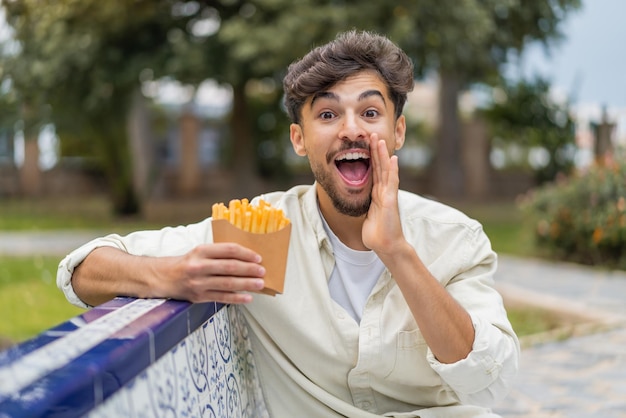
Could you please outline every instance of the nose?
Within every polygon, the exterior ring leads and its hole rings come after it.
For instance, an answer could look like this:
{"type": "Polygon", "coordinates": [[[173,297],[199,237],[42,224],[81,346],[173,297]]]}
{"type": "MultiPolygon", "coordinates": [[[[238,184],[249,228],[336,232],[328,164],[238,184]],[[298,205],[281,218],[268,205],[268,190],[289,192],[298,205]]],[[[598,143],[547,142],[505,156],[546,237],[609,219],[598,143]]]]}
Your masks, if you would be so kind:
{"type": "Polygon", "coordinates": [[[357,115],[352,113],[346,113],[343,117],[340,131],[338,135],[341,139],[346,140],[353,141],[366,138],[367,134],[363,126],[363,123],[357,115]]]}

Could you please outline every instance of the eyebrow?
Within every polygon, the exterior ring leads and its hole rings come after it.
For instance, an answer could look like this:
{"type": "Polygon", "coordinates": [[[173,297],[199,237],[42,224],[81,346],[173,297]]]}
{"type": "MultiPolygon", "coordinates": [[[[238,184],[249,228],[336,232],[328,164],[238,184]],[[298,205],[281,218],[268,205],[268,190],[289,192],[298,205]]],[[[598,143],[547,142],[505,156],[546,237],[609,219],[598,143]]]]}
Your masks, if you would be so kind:
{"type": "MultiPolygon", "coordinates": [[[[324,91],[320,91],[322,92],[315,93],[312,98],[310,105],[312,107],[317,99],[327,99],[339,102],[340,100],[339,96],[332,92],[324,91]]],[[[361,93],[358,97],[358,101],[363,100],[372,96],[376,96],[380,97],[384,104],[387,104],[384,96],[381,91],[374,89],[370,89],[372,90],[367,90],[361,93]]]]}

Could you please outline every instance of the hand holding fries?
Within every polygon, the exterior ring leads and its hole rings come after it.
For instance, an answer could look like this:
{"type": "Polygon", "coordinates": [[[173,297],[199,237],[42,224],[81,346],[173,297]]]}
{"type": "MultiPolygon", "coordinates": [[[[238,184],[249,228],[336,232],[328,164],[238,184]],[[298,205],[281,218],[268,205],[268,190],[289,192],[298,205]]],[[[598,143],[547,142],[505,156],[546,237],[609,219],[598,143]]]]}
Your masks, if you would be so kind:
{"type": "Polygon", "coordinates": [[[262,257],[261,265],[267,270],[264,279],[265,287],[258,292],[273,296],[283,292],[284,286],[287,260],[291,230],[291,222],[285,215],[283,210],[273,207],[267,202],[261,199],[258,205],[251,205],[247,199],[235,199],[230,201],[227,208],[223,203],[217,203],[212,206],[212,230],[214,242],[233,242],[253,250],[262,257]]]}
{"type": "Polygon", "coordinates": [[[212,207],[212,216],[214,220],[225,219],[238,228],[248,232],[261,234],[275,232],[287,226],[290,222],[281,209],[275,208],[265,201],[261,199],[258,206],[250,205],[248,199],[232,199],[227,207],[222,203],[215,203],[212,207]]]}

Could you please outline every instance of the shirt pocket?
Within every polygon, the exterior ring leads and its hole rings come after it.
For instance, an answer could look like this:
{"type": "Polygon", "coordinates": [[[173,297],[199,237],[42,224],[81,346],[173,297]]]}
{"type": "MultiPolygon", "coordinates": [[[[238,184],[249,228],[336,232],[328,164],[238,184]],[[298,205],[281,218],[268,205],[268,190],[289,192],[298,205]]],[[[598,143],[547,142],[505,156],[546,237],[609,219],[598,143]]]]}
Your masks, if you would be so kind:
{"type": "Polygon", "coordinates": [[[420,331],[417,329],[408,331],[398,331],[395,350],[387,354],[390,358],[388,362],[388,373],[383,377],[388,381],[403,385],[418,386],[433,386],[441,384],[441,379],[430,366],[427,359],[427,353],[428,347],[420,331]]]}

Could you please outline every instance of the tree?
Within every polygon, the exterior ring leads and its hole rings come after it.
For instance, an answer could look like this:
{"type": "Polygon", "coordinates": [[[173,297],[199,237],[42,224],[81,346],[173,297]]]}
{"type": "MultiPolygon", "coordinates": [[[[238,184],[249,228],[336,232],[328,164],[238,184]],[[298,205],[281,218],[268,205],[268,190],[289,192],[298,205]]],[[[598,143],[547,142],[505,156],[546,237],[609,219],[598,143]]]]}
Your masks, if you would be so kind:
{"type": "Polygon", "coordinates": [[[575,140],[574,123],[567,103],[558,103],[549,96],[549,82],[543,78],[537,77],[531,80],[521,80],[514,82],[503,80],[501,87],[496,90],[496,96],[500,98],[487,107],[483,112],[492,127],[495,137],[505,144],[512,143],[520,145],[528,150],[533,149],[545,151],[547,157],[535,170],[536,183],[540,184],[555,180],[558,174],[569,175],[574,166],[574,156],[575,140]]]}
{"type": "MultiPolygon", "coordinates": [[[[279,87],[285,66],[315,45],[333,38],[337,32],[354,27],[384,32],[401,45],[415,60],[418,76],[433,70],[439,71],[441,83],[441,122],[436,149],[435,180],[437,193],[443,195],[459,195],[463,177],[460,161],[460,134],[457,98],[459,91],[473,82],[492,79],[512,50],[520,50],[531,40],[549,41],[558,37],[558,27],[568,11],[578,7],[579,0],[519,0],[473,0],[461,2],[449,0],[401,0],[397,2],[340,0],[255,0],[188,1],[62,0],[52,3],[42,3],[35,0],[12,0],[5,3],[8,21],[13,27],[22,48],[16,59],[7,62],[8,74],[24,101],[30,95],[53,105],[53,119],[62,126],[78,126],[77,117],[92,128],[93,141],[105,141],[99,148],[100,156],[106,157],[110,182],[121,182],[113,189],[116,212],[122,213],[137,210],[137,193],[128,178],[134,164],[129,151],[127,132],[119,129],[113,133],[110,125],[125,126],[132,100],[143,81],[168,76],[194,85],[210,77],[233,86],[234,101],[231,124],[233,163],[237,168],[239,190],[243,195],[255,176],[257,155],[251,128],[250,81],[271,77],[279,87]],[[102,112],[112,112],[106,118],[102,112]]],[[[275,101],[280,101],[280,88],[276,86],[275,101]]]]}
{"type": "Polygon", "coordinates": [[[13,145],[15,126],[19,119],[14,96],[7,88],[0,87],[0,158],[7,157],[14,158],[14,149],[13,145]]]}
{"type": "Polygon", "coordinates": [[[114,0],[103,2],[91,0],[69,0],[42,3],[35,0],[14,0],[4,2],[7,21],[14,31],[15,40],[20,44],[18,53],[4,59],[3,79],[10,81],[21,105],[27,112],[26,125],[42,120],[43,116],[38,110],[45,103],[52,105],[52,118],[60,133],[77,131],[94,144],[91,148],[105,171],[109,184],[115,213],[132,214],[139,210],[140,198],[132,182],[133,157],[130,153],[127,127],[127,119],[134,95],[141,86],[141,76],[149,72],[157,76],[186,67],[187,62],[192,69],[195,48],[189,47],[193,42],[193,35],[186,30],[191,21],[199,18],[197,8],[176,10],[178,2],[164,1],[159,2],[114,0]]]}
{"type": "Polygon", "coordinates": [[[382,1],[356,5],[352,13],[374,16],[376,20],[371,27],[386,33],[400,44],[415,60],[418,76],[434,70],[438,72],[440,85],[439,98],[439,127],[435,145],[434,178],[434,193],[442,197],[462,197],[463,176],[461,160],[461,134],[458,101],[459,92],[474,83],[496,81],[502,65],[510,58],[512,53],[519,53],[531,42],[538,41],[548,47],[562,37],[560,26],[568,13],[580,7],[580,0],[472,0],[459,2],[454,0],[405,0],[388,4],[382,1]]]}
{"type": "MultiPolygon", "coordinates": [[[[1,124],[12,133],[20,121],[21,129],[24,139],[24,159],[19,174],[20,192],[27,196],[34,196],[40,193],[40,173],[38,164],[39,156],[37,141],[41,122],[44,118],[42,109],[44,108],[40,100],[34,95],[23,95],[22,100],[18,100],[12,87],[12,80],[6,79],[7,69],[3,67],[0,71],[0,81],[2,81],[2,111],[1,124]]],[[[0,57],[4,58],[10,54],[12,49],[15,45],[10,39],[5,39],[1,46],[0,57]]]]}
{"type": "MultiPolygon", "coordinates": [[[[231,118],[231,147],[235,150],[232,162],[237,174],[235,188],[243,196],[254,194],[254,180],[259,174],[257,147],[259,143],[254,134],[255,113],[254,106],[259,100],[252,92],[254,83],[264,79],[271,79],[274,86],[271,94],[265,94],[265,105],[275,110],[280,109],[282,97],[282,77],[289,63],[306,53],[311,47],[334,37],[336,33],[345,28],[346,16],[344,8],[337,8],[337,1],[328,1],[302,0],[295,2],[291,0],[260,0],[242,4],[237,13],[221,20],[221,25],[218,33],[215,54],[219,55],[219,59],[212,60],[212,76],[221,82],[230,84],[233,88],[233,108],[231,118]]],[[[277,128],[282,128],[285,124],[277,123],[277,128]]]]}
{"type": "Polygon", "coordinates": [[[255,175],[256,158],[246,89],[249,80],[267,77],[279,78],[278,72],[300,52],[308,49],[314,41],[330,37],[340,26],[336,23],[342,14],[330,9],[331,3],[320,4],[312,1],[262,0],[256,2],[232,1],[125,1],[65,0],[51,4],[28,0],[13,0],[5,5],[9,22],[14,28],[22,49],[15,59],[7,62],[7,73],[22,98],[31,95],[53,104],[53,114],[60,132],[88,132],[93,145],[94,155],[100,159],[110,181],[115,211],[119,213],[132,213],[138,210],[138,196],[130,180],[133,164],[129,150],[127,134],[123,129],[132,101],[143,81],[168,76],[196,85],[208,78],[232,85],[234,98],[233,113],[231,119],[231,147],[235,149],[233,164],[236,168],[238,190],[245,194],[255,175]]]}
{"type": "Polygon", "coordinates": [[[0,87],[0,132],[8,132],[12,135],[15,125],[19,121],[19,117],[14,94],[7,88],[0,87]]]}

